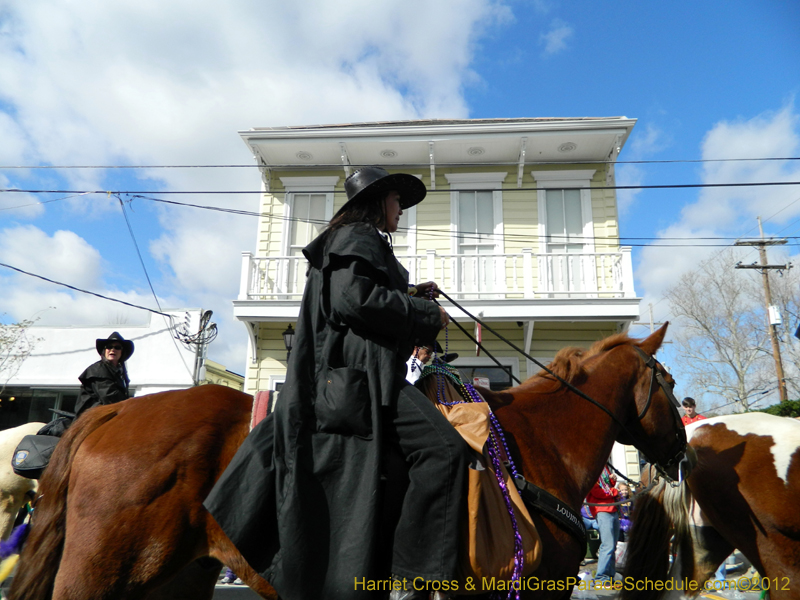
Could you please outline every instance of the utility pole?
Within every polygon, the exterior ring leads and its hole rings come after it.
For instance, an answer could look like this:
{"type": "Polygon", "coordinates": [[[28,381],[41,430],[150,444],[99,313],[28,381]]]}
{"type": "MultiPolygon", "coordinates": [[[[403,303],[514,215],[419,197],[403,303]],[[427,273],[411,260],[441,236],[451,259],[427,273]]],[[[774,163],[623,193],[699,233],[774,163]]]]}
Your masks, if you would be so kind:
{"type": "Polygon", "coordinates": [[[769,265],[767,259],[766,246],[787,244],[787,239],[765,239],[761,220],[759,215],[758,220],[761,239],[757,240],[749,240],[737,241],[734,245],[743,246],[757,246],[759,250],[760,264],[743,265],[741,262],[736,265],[736,269],[758,269],[762,275],[767,314],[768,327],[779,385],[780,399],[782,403],[788,399],[786,384],[781,357],[777,329],[778,322],[777,315],[777,308],[773,308],[768,274],[769,270],[787,270],[791,268],[791,263],[782,265],[769,265]]]}

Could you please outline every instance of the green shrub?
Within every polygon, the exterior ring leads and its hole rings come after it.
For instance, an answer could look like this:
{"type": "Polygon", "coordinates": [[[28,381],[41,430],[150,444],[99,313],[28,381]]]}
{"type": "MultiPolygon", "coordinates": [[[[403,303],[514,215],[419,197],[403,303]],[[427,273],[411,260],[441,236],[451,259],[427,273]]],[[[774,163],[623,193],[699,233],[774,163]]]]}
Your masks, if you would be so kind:
{"type": "Polygon", "coordinates": [[[759,411],[778,416],[792,417],[796,417],[800,416],[800,400],[789,400],[776,404],[759,411]]]}

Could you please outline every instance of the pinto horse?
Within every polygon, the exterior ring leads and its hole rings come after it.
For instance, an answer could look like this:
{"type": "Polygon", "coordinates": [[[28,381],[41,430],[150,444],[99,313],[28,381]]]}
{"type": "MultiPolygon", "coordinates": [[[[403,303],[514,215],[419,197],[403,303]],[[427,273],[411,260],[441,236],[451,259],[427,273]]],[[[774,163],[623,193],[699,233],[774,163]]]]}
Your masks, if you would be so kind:
{"type": "MultiPolygon", "coordinates": [[[[166,584],[179,591],[187,580],[194,585],[198,598],[210,598],[221,562],[231,567],[243,581],[264,598],[277,598],[274,590],[248,565],[201,504],[249,431],[252,397],[226,388],[211,385],[136,398],[87,411],[65,434],[43,476],[31,532],[10,591],[12,600],[133,600],[171,597],[159,587],[166,584]]],[[[636,444],[654,461],[673,464],[682,454],[686,441],[676,407],[671,403],[670,377],[652,357],[662,343],[666,326],[642,341],[621,334],[602,340],[588,350],[562,349],[550,367],[598,403],[598,408],[549,375],[534,376],[518,387],[499,393],[485,392],[512,447],[517,449],[517,466],[526,479],[550,491],[577,514],[584,497],[599,476],[615,440],[636,444]]],[[[543,545],[541,566],[534,574],[541,579],[561,580],[576,575],[586,545],[552,522],[533,514],[543,545]]],[[[568,598],[572,589],[562,584],[561,590],[523,591],[527,598],[568,598]]]]}
{"type": "MultiPolygon", "coordinates": [[[[632,566],[626,574],[639,580],[664,581],[671,577],[675,582],[694,581],[698,593],[715,570],[734,549],[738,549],[769,582],[763,582],[773,600],[800,598],[800,490],[800,421],[761,413],[746,413],[712,418],[687,425],[690,446],[696,455],[697,462],[686,482],[677,488],[661,482],[637,502],[628,548],[632,566]],[[669,575],[670,537],[677,555],[669,575]]],[[[646,598],[656,600],[662,595],[654,591],[630,590],[622,593],[625,600],[646,598]]]]}

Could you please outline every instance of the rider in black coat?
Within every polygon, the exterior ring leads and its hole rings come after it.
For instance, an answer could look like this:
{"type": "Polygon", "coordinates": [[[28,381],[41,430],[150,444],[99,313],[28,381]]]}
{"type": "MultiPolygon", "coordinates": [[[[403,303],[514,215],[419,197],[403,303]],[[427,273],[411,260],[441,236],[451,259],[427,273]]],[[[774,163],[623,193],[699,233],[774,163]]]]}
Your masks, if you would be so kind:
{"type": "Polygon", "coordinates": [[[117,332],[113,332],[107,339],[96,339],[96,348],[101,360],[89,366],[79,377],[81,384],[81,389],[79,397],[76,403],[76,417],[94,406],[112,404],[129,398],[129,381],[125,364],[134,351],[134,345],[132,341],[126,340],[117,332]]]}
{"type": "MultiPolygon", "coordinates": [[[[284,600],[338,600],[387,596],[376,592],[377,579],[393,575],[407,580],[407,591],[393,592],[395,598],[428,598],[411,589],[411,580],[453,580],[456,575],[462,498],[466,485],[468,446],[428,399],[405,381],[407,359],[415,345],[429,344],[449,319],[443,309],[425,299],[408,295],[408,273],[395,258],[387,235],[396,230],[401,210],[420,202],[427,192],[419,179],[409,175],[390,175],[383,169],[365,168],[349,177],[345,185],[349,200],[324,232],[304,250],[309,269],[287,376],[274,411],[252,431],[204,504],[250,564],[272,584],[284,600]],[[387,448],[406,462],[410,482],[397,527],[381,540],[382,495],[381,474],[387,448]],[[379,565],[379,554],[387,556],[387,564],[379,565]]],[[[423,293],[436,288],[430,283],[419,286],[423,293]]]]}

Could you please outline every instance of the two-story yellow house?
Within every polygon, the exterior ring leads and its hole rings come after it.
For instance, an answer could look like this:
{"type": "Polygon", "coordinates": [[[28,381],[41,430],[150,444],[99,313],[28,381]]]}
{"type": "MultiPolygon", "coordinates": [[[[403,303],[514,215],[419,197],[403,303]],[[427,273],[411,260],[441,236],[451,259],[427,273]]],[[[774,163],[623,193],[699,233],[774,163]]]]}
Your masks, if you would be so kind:
{"type": "MultiPolygon", "coordinates": [[[[433,280],[454,299],[538,359],[547,362],[565,345],[584,345],[627,328],[639,315],[639,301],[634,290],[630,247],[620,246],[614,164],[636,121],[632,118],[535,118],[464,120],[429,120],[295,127],[260,128],[239,132],[260,167],[263,183],[256,253],[243,252],[240,294],[234,302],[235,317],[246,325],[250,341],[244,391],[278,389],[285,376],[287,354],[283,334],[296,319],[303,290],[306,266],[301,252],[345,201],[344,178],[361,166],[374,165],[419,176],[429,189],[426,200],[405,212],[393,242],[396,255],[410,273],[412,282],[433,280]]],[[[460,356],[454,363],[468,378],[487,377],[495,389],[512,384],[509,372],[522,381],[540,369],[483,329],[483,343],[507,369],[500,369],[453,325],[438,340],[460,356]]],[[[472,333],[477,327],[460,310],[442,300],[449,313],[472,333]]]]}

